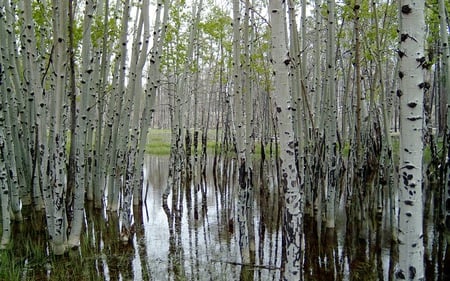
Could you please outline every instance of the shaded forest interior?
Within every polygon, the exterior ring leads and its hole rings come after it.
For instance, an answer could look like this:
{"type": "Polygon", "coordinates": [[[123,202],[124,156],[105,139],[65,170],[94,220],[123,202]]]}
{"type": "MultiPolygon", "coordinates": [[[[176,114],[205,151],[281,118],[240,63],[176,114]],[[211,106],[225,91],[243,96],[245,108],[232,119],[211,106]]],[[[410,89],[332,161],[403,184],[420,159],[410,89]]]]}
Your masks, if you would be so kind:
{"type": "Polygon", "coordinates": [[[449,277],[450,243],[450,116],[447,112],[450,92],[449,2],[444,0],[352,1],[235,0],[231,1],[196,0],[46,1],[0,1],[0,157],[1,221],[0,262],[9,265],[0,271],[0,280],[65,279],[80,269],[69,264],[94,266],[81,278],[100,278],[107,272],[111,279],[140,278],[148,280],[217,278],[216,273],[243,280],[367,280],[368,276],[374,280],[445,280],[449,277]],[[141,251],[151,246],[148,231],[165,232],[168,255],[160,260],[168,275],[158,276],[145,259],[153,259],[141,251]],[[158,226],[143,214],[152,204],[166,217],[158,226]],[[207,251],[215,243],[232,256],[226,260],[207,251]],[[211,208],[217,211],[217,218],[210,217],[211,208]],[[225,235],[216,241],[212,235],[225,235]],[[58,264],[67,270],[59,273],[58,264]]]}

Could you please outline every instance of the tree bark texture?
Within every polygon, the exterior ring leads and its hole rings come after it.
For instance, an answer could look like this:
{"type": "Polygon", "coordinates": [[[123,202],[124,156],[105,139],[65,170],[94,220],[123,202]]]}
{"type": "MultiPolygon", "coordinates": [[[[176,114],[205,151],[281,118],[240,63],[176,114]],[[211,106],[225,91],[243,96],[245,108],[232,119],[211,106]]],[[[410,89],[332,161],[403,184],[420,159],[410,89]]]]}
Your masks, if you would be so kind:
{"type": "Polygon", "coordinates": [[[403,0],[400,5],[400,39],[398,52],[400,61],[399,77],[400,115],[400,151],[399,174],[399,242],[399,261],[398,268],[395,274],[397,280],[423,280],[424,274],[423,220],[422,171],[423,143],[423,92],[428,87],[428,82],[424,81],[423,73],[425,28],[424,15],[424,1],[420,0],[415,1],[403,0]]]}
{"type": "Polygon", "coordinates": [[[283,229],[283,233],[285,241],[286,255],[284,262],[283,280],[299,280],[302,273],[301,246],[301,238],[303,219],[303,192],[301,188],[297,174],[295,159],[295,138],[294,134],[292,110],[293,106],[289,91],[289,64],[291,63],[286,42],[287,38],[287,33],[285,25],[286,17],[286,5],[285,1],[279,0],[271,0],[269,3],[269,12],[271,27],[271,36],[274,86],[273,97],[275,109],[275,115],[278,123],[281,167],[281,184],[283,188],[284,198],[283,229]]]}

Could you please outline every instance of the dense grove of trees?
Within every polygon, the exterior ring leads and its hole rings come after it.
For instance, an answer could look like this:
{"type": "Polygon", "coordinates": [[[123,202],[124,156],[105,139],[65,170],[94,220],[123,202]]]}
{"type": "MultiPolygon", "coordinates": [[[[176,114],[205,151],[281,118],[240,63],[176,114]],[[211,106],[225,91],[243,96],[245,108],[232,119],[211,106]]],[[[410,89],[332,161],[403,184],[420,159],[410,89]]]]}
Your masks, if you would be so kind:
{"type": "Polygon", "coordinates": [[[240,194],[239,225],[243,256],[251,259],[253,227],[245,218],[253,216],[248,205],[253,191],[253,160],[257,146],[263,162],[267,147],[277,144],[276,159],[280,160],[278,183],[284,195],[283,231],[285,280],[298,279],[302,266],[303,218],[318,210],[325,215],[327,228],[335,228],[335,206],[344,197],[347,212],[361,227],[356,235],[366,238],[365,226],[373,214],[382,215],[383,194],[390,194],[390,220],[399,227],[392,235],[399,245],[398,279],[420,280],[423,275],[422,206],[425,173],[440,184],[442,222],[446,232],[450,231],[450,156],[450,124],[447,103],[450,95],[449,2],[442,0],[398,1],[356,0],[342,1],[247,0],[221,1],[203,0],[41,1],[0,0],[0,175],[2,227],[1,248],[7,248],[11,239],[11,221],[22,221],[22,210],[25,205],[44,213],[53,253],[59,255],[80,244],[86,200],[119,216],[121,225],[120,240],[129,241],[132,227],[132,206],[143,203],[143,163],[149,128],[171,129],[170,173],[164,198],[165,210],[172,212],[167,202],[168,194],[182,194],[182,189],[205,169],[208,131],[215,137],[214,163],[231,154],[238,159],[240,194]],[[423,166],[423,150],[432,150],[432,160],[423,166]]]}

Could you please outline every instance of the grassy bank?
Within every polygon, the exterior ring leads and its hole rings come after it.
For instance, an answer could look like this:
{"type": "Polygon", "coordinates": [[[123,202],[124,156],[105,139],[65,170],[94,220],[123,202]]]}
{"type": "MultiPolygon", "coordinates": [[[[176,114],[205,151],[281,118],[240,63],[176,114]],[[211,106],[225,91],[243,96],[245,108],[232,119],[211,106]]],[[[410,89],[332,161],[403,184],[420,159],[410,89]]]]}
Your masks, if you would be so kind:
{"type": "MultiPolygon", "coordinates": [[[[171,133],[170,129],[150,129],[148,135],[148,142],[146,146],[146,153],[153,155],[170,155],[171,133]]],[[[213,153],[216,146],[215,137],[215,131],[213,130],[208,131],[207,144],[208,153],[213,153]]],[[[391,140],[392,140],[393,155],[398,155],[399,151],[399,135],[393,135],[391,140]]],[[[428,146],[424,148],[424,163],[429,163],[432,157],[430,148],[428,146]]],[[[255,156],[261,155],[261,146],[259,142],[255,142],[255,156]]],[[[342,151],[344,156],[347,157],[350,150],[349,145],[346,145],[342,151]]],[[[442,141],[439,141],[437,149],[438,149],[439,154],[442,150],[442,141]]],[[[269,152],[269,147],[265,146],[265,151],[267,155],[269,152]]],[[[201,149],[201,139],[199,139],[199,145],[198,149],[201,149]]],[[[219,150],[221,149],[220,144],[219,145],[219,150]]],[[[198,137],[201,138],[201,135],[198,137]]]]}
{"type": "MultiPolygon", "coordinates": [[[[170,155],[171,133],[170,129],[150,129],[147,138],[148,142],[146,146],[146,153],[153,155],[170,155]]],[[[216,148],[217,144],[220,151],[222,147],[220,143],[216,143],[215,138],[216,130],[209,130],[207,137],[207,150],[209,154],[214,152],[216,148]]],[[[258,140],[255,144],[255,156],[261,155],[261,146],[258,140]]],[[[201,132],[198,141],[198,150],[201,151],[201,132]]],[[[270,153],[268,145],[265,149],[266,154],[270,153]]],[[[218,133],[221,134],[221,132],[218,133]]]]}
{"type": "MultiPolygon", "coordinates": [[[[150,129],[147,137],[148,141],[146,148],[146,153],[154,155],[169,155],[170,153],[171,137],[171,133],[170,129],[150,129]]],[[[215,138],[215,131],[209,130],[207,138],[207,147],[208,151],[214,151],[216,145],[215,138]]],[[[201,149],[201,134],[200,132],[199,139],[198,149],[201,149]]]]}

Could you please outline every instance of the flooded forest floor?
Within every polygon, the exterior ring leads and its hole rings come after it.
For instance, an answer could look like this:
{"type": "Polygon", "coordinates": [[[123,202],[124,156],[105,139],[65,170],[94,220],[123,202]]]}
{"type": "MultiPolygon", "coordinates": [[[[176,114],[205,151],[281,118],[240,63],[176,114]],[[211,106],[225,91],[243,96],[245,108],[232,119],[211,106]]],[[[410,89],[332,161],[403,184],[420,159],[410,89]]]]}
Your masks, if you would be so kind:
{"type": "MultiPolygon", "coordinates": [[[[133,208],[134,227],[132,240],[124,245],[119,239],[120,224],[117,214],[95,209],[87,203],[81,246],[61,257],[55,257],[50,254],[44,214],[24,210],[25,222],[13,225],[14,231],[11,248],[0,253],[0,280],[210,280],[280,280],[282,268],[283,244],[281,227],[282,203],[276,181],[275,163],[256,168],[252,193],[250,221],[246,221],[251,263],[243,257],[241,225],[238,221],[239,201],[238,172],[234,158],[219,162],[215,173],[209,158],[205,175],[192,178],[192,183],[163,199],[167,186],[169,156],[146,155],[144,181],[147,189],[144,206],[133,208]]],[[[303,280],[392,280],[397,256],[396,246],[393,242],[393,220],[388,189],[386,184],[381,193],[383,197],[383,210],[375,210],[362,213],[349,207],[344,190],[337,201],[336,228],[330,229],[325,227],[320,205],[305,215],[304,225],[303,280]]],[[[444,275],[450,261],[442,235],[438,227],[437,197],[433,187],[429,185],[426,193],[424,229],[426,280],[446,280],[444,275]]]]}

